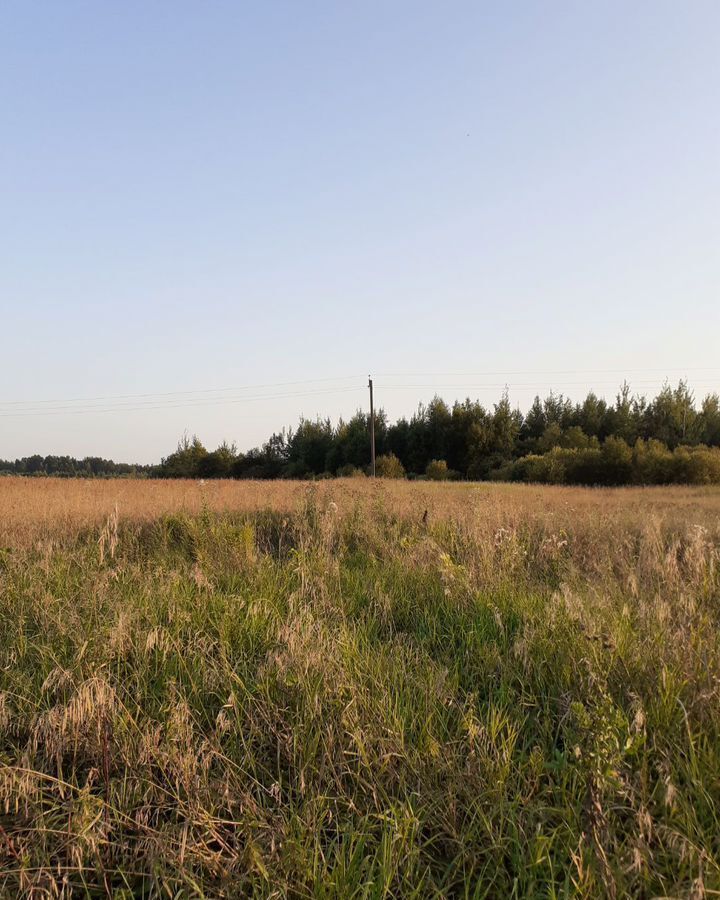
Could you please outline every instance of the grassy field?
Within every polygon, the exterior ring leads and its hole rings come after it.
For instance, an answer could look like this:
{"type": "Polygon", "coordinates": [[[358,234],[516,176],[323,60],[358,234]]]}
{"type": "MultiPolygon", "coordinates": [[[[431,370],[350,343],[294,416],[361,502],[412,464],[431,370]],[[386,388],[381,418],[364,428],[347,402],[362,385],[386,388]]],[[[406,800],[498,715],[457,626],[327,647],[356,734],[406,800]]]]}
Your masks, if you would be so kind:
{"type": "Polygon", "coordinates": [[[231,897],[703,897],[720,895],[720,490],[671,488],[600,490],[487,485],[370,482],[282,483],[21,480],[0,478],[0,896],[231,897]]]}

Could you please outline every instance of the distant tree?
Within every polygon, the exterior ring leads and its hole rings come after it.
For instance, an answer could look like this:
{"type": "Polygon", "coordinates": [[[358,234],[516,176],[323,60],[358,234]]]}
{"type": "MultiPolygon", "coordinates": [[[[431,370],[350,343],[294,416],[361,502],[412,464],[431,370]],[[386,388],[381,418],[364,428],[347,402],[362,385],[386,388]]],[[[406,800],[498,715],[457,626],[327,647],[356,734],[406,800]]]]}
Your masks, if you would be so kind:
{"type": "Polygon", "coordinates": [[[453,407],[449,433],[446,444],[447,454],[446,458],[449,468],[466,475],[472,462],[481,454],[487,452],[491,423],[487,412],[481,404],[468,398],[462,403],[456,402],[453,407]]]}
{"type": "Polygon", "coordinates": [[[318,419],[314,421],[302,419],[298,427],[289,440],[288,449],[288,472],[293,477],[304,477],[311,474],[316,475],[324,472],[334,444],[334,430],[329,419],[322,420],[318,419]]]}
{"type": "Polygon", "coordinates": [[[589,392],[583,404],[578,408],[578,425],[587,436],[596,436],[602,439],[605,435],[606,431],[606,425],[607,405],[604,400],[599,399],[593,392],[589,392]]]}
{"type": "Polygon", "coordinates": [[[271,479],[289,475],[288,471],[289,463],[289,443],[292,438],[292,432],[282,432],[273,434],[261,448],[255,448],[243,455],[239,455],[232,465],[231,470],[232,477],[248,479],[271,479]]]}
{"type": "Polygon", "coordinates": [[[716,446],[720,445],[720,399],[716,393],[706,396],[702,403],[700,411],[697,417],[695,436],[703,444],[710,446],[716,446]]]}
{"type": "Polygon", "coordinates": [[[621,438],[630,445],[634,444],[639,434],[641,417],[638,402],[631,395],[629,385],[625,381],[617,394],[614,406],[608,410],[608,419],[609,423],[608,434],[621,438]]]}
{"type": "Polygon", "coordinates": [[[629,483],[632,479],[632,472],[633,452],[629,445],[621,438],[610,436],[604,442],[601,449],[602,476],[598,481],[605,484],[618,485],[629,483]]]}
{"type": "Polygon", "coordinates": [[[237,458],[237,449],[235,445],[224,442],[214,451],[206,454],[199,459],[197,465],[197,475],[204,478],[228,478],[232,476],[233,472],[233,466],[237,458]]]}
{"type": "Polygon", "coordinates": [[[694,405],[694,399],[685,382],[681,380],[675,390],[666,384],[645,411],[644,420],[645,438],[662,441],[671,450],[680,444],[693,439],[695,435],[695,422],[697,415],[694,405]]]}
{"type": "Polygon", "coordinates": [[[543,402],[543,410],[546,426],[551,424],[556,423],[562,427],[568,427],[573,424],[572,419],[574,414],[574,410],[572,404],[569,399],[564,398],[562,394],[557,395],[552,392],[549,395],[543,402]]]}
{"type": "MultiPolygon", "coordinates": [[[[327,470],[334,473],[344,466],[351,465],[356,468],[362,468],[366,467],[370,458],[370,418],[368,414],[359,411],[346,423],[341,420],[335,431],[333,445],[326,462],[327,470]]],[[[385,452],[388,446],[388,435],[387,416],[381,408],[375,412],[375,431],[376,453],[381,454],[385,452]]]]}
{"type": "Polygon", "coordinates": [[[200,461],[206,456],[208,452],[196,435],[190,439],[186,433],[179,441],[176,451],[161,462],[160,471],[161,477],[172,478],[194,478],[199,476],[200,461]]]}
{"type": "Polygon", "coordinates": [[[436,395],[426,409],[425,444],[425,450],[431,458],[444,458],[447,454],[449,434],[451,430],[452,414],[445,401],[436,395]]]}
{"type": "Polygon", "coordinates": [[[20,471],[30,475],[38,474],[45,471],[45,461],[43,457],[37,454],[22,460],[20,471]]]}
{"type": "Polygon", "coordinates": [[[540,452],[545,453],[553,449],[562,445],[563,432],[561,425],[557,421],[553,421],[548,425],[539,441],[537,441],[537,448],[540,452]]]}
{"type": "Polygon", "coordinates": [[[405,468],[411,470],[409,455],[410,455],[410,445],[411,425],[406,418],[401,418],[393,425],[389,426],[387,436],[387,443],[388,451],[391,452],[401,460],[405,468]]]}
{"type": "Polygon", "coordinates": [[[238,455],[231,468],[231,474],[233,478],[240,479],[266,479],[278,476],[272,474],[267,462],[267,457],[261,448],[253,448],[246,453],[238,455]]]}
{"type": "Polygon", "coordinates": [[[521,432],[521,437],[526,440],[537,440],[542,437],[548,424],[547,418],[543,404],[539,396],[536,395],[530,409],[524,419],[521,432]]]}
{"type": "Polygon", "coordinates": [[[430,437],[428,425],[428,414],[427,407],[420,403],[417,410],[410,420],[408,430],[405,463],[409,471],[418,474],[423,472],[431,457],[430,446],[430,437]]]}
{"type": "Polygon", "coordinates": [[[559,446],[568,449],[584,449],[593,446],[599,445],[597,438],[588,436],[581,427],[576,425],[569,428],[561,432],[559,446]]]}
{"type": "Polygon", "coordinates": [[[504,459],[511,460],[518,438],[522,423],[522,417],[518,410],[512,410],[507,389],[504,390],[500,402],[494,405],[494,412],[492,418],[492,425],[491,452],[504,459]]]}

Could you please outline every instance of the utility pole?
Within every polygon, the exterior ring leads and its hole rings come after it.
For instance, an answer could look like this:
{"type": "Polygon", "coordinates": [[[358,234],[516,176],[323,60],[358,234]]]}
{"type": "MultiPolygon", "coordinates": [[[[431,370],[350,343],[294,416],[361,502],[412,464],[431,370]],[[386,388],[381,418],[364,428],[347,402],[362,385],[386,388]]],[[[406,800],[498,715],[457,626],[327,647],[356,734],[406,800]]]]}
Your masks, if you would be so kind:
{"type": "Polygon", "coordinates": [[[372,378],[369,377],[368,385],[370,394],[370,428],[371,450],[371,474],[373,478],[376,476],[375,439],[374,409],[373,400],[373,385],[372,378]]]}

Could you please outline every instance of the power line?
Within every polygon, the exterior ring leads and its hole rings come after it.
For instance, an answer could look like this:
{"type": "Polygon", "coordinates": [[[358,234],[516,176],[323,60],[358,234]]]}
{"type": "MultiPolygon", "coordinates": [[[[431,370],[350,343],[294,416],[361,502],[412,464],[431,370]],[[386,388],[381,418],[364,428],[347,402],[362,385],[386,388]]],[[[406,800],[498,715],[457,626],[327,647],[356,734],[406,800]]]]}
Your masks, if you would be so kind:
{"type": "Polygon", "coordinates": [[[289,398],[294,398],[343,393],[360,392],[364,388],[356,387],[313,391],[224,398],[192,399],[182,402],[157,405],[124,406],[120,405],[109,407],[59,407],[24,410],[17,412],[0,411],[0,418],[7,418],[32,417],[54,415],[73,415],[82,414],[151,411],[185,408],[194,408],[199,406],[230,405],[247,402],[265,401],[289,398]]]}
{"type": "MultiPolygon", "coordinates": [[[[274,387],[336,383],[347,381],[360,376],[335,377],[251,385],[233,388],[203,389],[155,393],[103,396],[65,400],[9,401],[0,402],[0,418],[35,417],[39,416],[148,411],[209,406],[237,405],[241,403],[358,392],[364,389],[357,385],[299,391],[232,396],[191,396],[199,394],[207,395],[243,391],[267,389],[274,387]],[[92,403],[104,404],[99,406],[83,405],[92,403]]],[[[618,386],[617,381],[593,381],[589,378],[582,381],[567,381],[556,379],[552,381],[457,383],[433,382],[395,383],[389,382],[379,385],[386,392],[412,390],[448,390],[464,392],[510,389],[521,390],[544,388],[597,387],[618,386]]],[[[383,377],[464,378],[478,377],[481,373],[469,373],[465,376],[451,373],[416,373],[383,377]]],[[[638,380],[632,383],[633,388],[648,388],[661,386],[666,380],[638,380]]],[[[693,382],[691,386],[718,386],[718,379],[705,378],[693,382]]],[[[706,373],[710,369],[696,369],[706,373]]],[[[653,370],[636,370],[646,372],[653,370]]]]}
{"type": "Polygon", "coordinates": [[[647,374],[654,372],[663,374],[674,373],[701,372],[720,372],[720,367],[716,366],[698,367],[681,367],[651,368],[583,369],[562,369],[495,371],[454,372],[415,372],[393,373],[377,373],[377,377],[399,378],[418,377],[455,377],[459,378],[472,377],[514,376],[553,375],[569,375],[620,374],[638,372],[647,374]]]}
{"type": "MultiPolygon", "coordinates": [[[[447,389],[474,390],[491,389],[495,390],[504,388],[519,389],[578,387],[590,386],[603,387],[613,386],[617,388],[622,387],[615,381],[574,381],[570,382],[558,380],[545,382],[534,381],[530,382],[494,382],[472,383],[463,382],[455,383],[442,383],[438,382],[403,384],[384,383],[380,385],[385,391],[414,389],[447,389]]],[[[638,381],[628,382],[628,387],[651,387],[662,386],[665,382],[658,380],[653,381],[638,381]]],[[[720,378],[716,379],[693,380],[688,386],[720,386],[720,378]]]]}
{"type": "Polygon", "coordinates": [[[208,389],[190,389],[181,391],[112,395],[104,395],[93,397],[82,397],[58,399],[24,400],[16,400],[0,401],[0,406],[35,404],[49,404],[106,401],[129,399],[156,398],[197,394],[220,393],[244,390],[253,390],[309,384],[316,384],[343,381],[364,377],[360,375],[348,375],[336,377],[258,384],[258,383],[241,386],[227,387],[208,389]]]}
{"type": "MultiPolygon", "coordinates": [[[[158,399],[168,397],[190,396],[194,394],[210,394],[229,393],[234,391],[257,390],[274,388],[348,381],[365,377],[361,374],[269,383],[256,383],[245,385],[214,388],[192,389],[164,392],[155,392],[49,399],[5,400],[0,402],[0,407],[13,406],[46,405],[99,402],[111,402],[117,400],[129,400],[158,399]]],[[[627,374],[635,372],[652,373],[720,372],[720,367],[715,366],[707,367],[680,367],[660,369],[615,369],[581,370],[577,369],[551,370],[482,371],[476,372],[426,372],[380,373],[375,377],[392,378],[434,378],[438,377],[471,378],[496,377],[505,376],[627,374]]],[[[572,384],[585,384],[585,382],[572,382],[572,384]]]]}

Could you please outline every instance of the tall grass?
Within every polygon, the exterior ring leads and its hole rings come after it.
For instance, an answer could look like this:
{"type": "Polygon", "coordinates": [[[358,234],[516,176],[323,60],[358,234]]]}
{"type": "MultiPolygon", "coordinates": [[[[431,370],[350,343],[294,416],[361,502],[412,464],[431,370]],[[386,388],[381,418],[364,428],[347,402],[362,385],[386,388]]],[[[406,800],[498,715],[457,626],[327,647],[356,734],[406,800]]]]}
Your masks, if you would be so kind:
{"type": "Polygon", "coordinates": [[[707,896],[720,892],[720,631],[720,494],[706,491],[597,491],[444,485],[250,486],[246,496],[169,483],[165,495],[151,483],[134,508],[127,495],[59,504],[51,483],[43,514],[30,503],[4,519],[0,555],[0,887],[6,896],[413,897],[707,896]]]}

